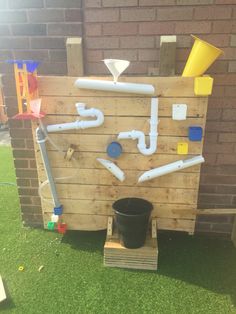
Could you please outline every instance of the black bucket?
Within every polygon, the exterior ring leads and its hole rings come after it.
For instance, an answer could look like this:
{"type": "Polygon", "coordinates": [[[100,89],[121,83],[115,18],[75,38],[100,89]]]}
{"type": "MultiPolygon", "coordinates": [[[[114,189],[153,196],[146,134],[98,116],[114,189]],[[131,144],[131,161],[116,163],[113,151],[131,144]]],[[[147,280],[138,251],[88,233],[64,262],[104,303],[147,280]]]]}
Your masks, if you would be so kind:
{"type": "Polygon", "coordinates": [[[112,205],[115,211],[115,219],[116,223],[123,245],[127,248],[139,248],[144,245],[148,228],[149,221],[151,210],[153,209],[153,205],[149,202],[143,199],[139,198],[125,198],[116,201],[112,205]]]}

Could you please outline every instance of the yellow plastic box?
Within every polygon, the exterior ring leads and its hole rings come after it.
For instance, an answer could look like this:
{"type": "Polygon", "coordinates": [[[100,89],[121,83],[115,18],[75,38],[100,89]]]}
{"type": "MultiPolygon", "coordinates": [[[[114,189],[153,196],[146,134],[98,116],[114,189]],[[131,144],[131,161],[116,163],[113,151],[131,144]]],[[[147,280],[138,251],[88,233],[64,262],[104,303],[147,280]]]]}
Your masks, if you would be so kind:
{"type": "Polygon", "coordinates": [[[188,143],[183,143],[181,142],[177,144],[177,153],[180,155],[184,155],[188,154],[188,143]]]}
{"type": "Polygon", "coordinates": [[[194,91],[195,95],[202,96],[206,96],[211,95],[213,86],[213,78],[209,76],[204,76],[202,77],[196,77],[194,80],[194,91]]]}

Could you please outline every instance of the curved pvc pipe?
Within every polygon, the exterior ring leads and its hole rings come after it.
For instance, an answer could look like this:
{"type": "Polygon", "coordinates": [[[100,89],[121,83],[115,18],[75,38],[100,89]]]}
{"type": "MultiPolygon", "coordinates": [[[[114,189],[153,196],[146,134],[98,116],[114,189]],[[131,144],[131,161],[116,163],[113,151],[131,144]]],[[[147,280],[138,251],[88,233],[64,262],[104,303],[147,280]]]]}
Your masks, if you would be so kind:
{"type": "Polygon", "coordinates": [[[118,136],[118,139],[127,139],[138,140],[138,142],[137,146],[140,152],[144,155],[149,155],[154,154],[157,148],[157,139],[158,135],[157,131],[158,119],[158,99],[156,98],[152,98],[151,101],[151,109],[150,130],[149,136],[150,140],[150,144],[148,149],[145,142],[145,136],[143,132],[137,130],[133,130],[129,132],[120,132],[118,136]]]}
{"type": "Polygon", "coordinates": [[[77,111],[80,116],[85,117],[96,117],[96,120],[85,121],[77,120],[74,122],[51,125],[48,125],[46,128],[48,133],[53,132],[64,131],[74,129],[83,129],[97,127],[103,124],[104,120],[104,116],[102,112],[99,110],[94,108],[86,109],[85,110],[86,105],[82,103],[77,103],[76,106],[77,111]]]}
{"type": "Polygon", "coordinates": [[[116,165],[112,162],[112,161],[100,158],[97,158],[98,163],[99,162],[109,171],[119,180],[122,182],[125,180],[125,175],[123,171],[116,165]]]}
{"type": "Polygon", "coordinates": [[[118,92],[131,93],[138,94],[153,95],[155,91],[154,87],[150,84],[141,84],[120,82],[116,82],[104,80],[82,79],[80,78],[76,80],[75,85],[77,87],[83,89],[99,90],[106,91],[118,92]]]}
{"type": "Polygon", "coordinates": [[[181,160],[162,166],[145,172],[139,177],[138,182],[139,183],[147,181],[167,174],[170,173],[183,169],[202,163],[205,161],[203,156],[200,155],[186,160],[181,160]]]}

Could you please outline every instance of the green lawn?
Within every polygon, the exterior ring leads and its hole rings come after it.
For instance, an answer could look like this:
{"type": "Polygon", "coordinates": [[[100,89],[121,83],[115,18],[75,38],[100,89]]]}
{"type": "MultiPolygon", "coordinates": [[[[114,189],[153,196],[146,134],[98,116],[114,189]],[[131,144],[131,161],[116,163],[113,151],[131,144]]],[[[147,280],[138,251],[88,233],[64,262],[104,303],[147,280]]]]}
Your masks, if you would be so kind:
{"type": "MultiPolygon", "coordinates": [[[[103,267],[103,247],[105,236],[105,232],[69,232],[63,237],[57,233],[27,228],[22,228],[16,187],[0,185],[0,273],[4,279],[8,294],[8,300],[0,305],[0,311],[4,313],[26,314],[31,313],[100,313],[129,313],[198,313],[211,314],[236,313],[236,251],[230,241],[209,238],[198,236],[193,237],[179,233],[163,233],[159,235],[159,268],[157,272],[137,271],[103,267]],[[17,271],[20,264],[25,266],[25,272],[17,271]],[[43,272],[37,272],[40,265],[44,265],[43,272]]],[[[11,150],[7,147],[0,147],[0,182],[15,182],[11,150]]]]}

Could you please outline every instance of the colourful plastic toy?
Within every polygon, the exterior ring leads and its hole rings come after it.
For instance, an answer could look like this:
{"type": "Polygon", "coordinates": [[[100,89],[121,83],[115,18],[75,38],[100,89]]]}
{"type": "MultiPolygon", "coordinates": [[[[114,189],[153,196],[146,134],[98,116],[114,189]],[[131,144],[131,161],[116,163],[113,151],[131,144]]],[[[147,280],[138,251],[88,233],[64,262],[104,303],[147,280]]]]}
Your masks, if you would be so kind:
{"type": "Polygon", "coordinates": [[[184,155],[188,154],[188,143],[181,143],[181,142],[177,144],[177,153],[180,155],[184,155]]]}
{"type": "MultiPolygon", "coordinates": [[[[46,113],[40,112],[41,101],[38,100],[38,110],[32,110],[31,105],[31,101],[38,99],[38,95],[37,72],[37,68],[40,62],[31,60],[8,60],[7,62],[14,65],[15,81],[16,85],[18,108],[18,114],[13,117],[13,119],[26,120],[40,118],[44,117],[46,113]],[[22,107],[26,104],[26,110],[22,107]]],[[[34,109],[36,106],[34,103],[34,109]]]]}
{"type": "Polygon", "coordinates": [[[61,234],[65,234],[67,230],[67,224],[65,223],[58,223],[58,224],[57,228],[59,233],[61,234]]]}
{"type": "Polygon", "coordinates": [[[121,155],[122,151],[122,147],[120,143],[116,142],[111,142],[107,147],[107,155],[112,158],[117,158],[121,155]]]}
{"type": "Polygon", "coordinates": [[[55,223],[51,221],[50,220],[47,224],[48,231],[49,230],[54,230],[55,228],[55,223]]]}
{"type": "Polygon", "coordinates": [[[206,96],[211,95],[213,86],[213,78],[209,76],[204,76],[202,77],[196,77],[194,80],[194,91],[195,95],[202,96],[206,96]]]}
{"type": "Polygon", "coordinates": [[[192,35],[192,36],[195,40],[194,44],[191,51],[185,66],[182,76],[185,77],[194,77],[203,75],[204,73],[211,65],[223,52],[223,51],[216,47],[192,35]]]}
{"type": "Polygon", "coordinates": [[[55,207],[54,210],[54,215],[60,215],[58,216],[62,215],[63,211],[63,206],[62,205],[58,207],[55,207]]]}
{"type": "Polygon", "coordinates": [[[190,126],[189,129],[188,136],[190,141],[200,141],[202,140],[203,132],[202,127],[198,126],[190,126]]]}

